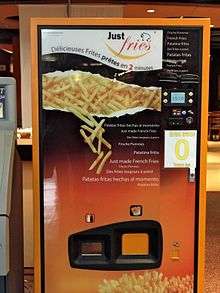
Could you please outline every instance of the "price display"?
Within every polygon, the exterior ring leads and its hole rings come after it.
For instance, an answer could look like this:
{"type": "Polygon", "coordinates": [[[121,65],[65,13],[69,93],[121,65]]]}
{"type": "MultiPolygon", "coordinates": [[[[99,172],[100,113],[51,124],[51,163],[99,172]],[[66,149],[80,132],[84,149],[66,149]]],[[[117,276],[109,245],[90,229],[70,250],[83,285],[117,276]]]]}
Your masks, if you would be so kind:
{"type": "Polygon", "coordinates": [[[186,97],[185,92],[171,92],[171,104],[184,104],[186,99],[186,97]]]}
{"type": "Polygon", "coordinates": [[[197,138],[197,134],[196,130],[183,130],[179,131],[175,130],[177,131],[165,131],[165,140],[164,163],[164,167],[167,168],[186,168],[195,169],[196,167],[196,150],[197,138]]]}

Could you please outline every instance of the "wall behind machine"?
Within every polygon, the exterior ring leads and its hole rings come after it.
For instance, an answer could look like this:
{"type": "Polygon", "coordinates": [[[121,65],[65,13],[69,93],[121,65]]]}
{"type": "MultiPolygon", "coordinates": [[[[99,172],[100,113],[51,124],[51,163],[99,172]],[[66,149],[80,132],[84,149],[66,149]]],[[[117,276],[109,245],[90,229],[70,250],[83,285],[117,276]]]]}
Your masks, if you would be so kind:
{"type": "MultiPolygon", "coordinates": [[[[22,119],[22,124],[23,128],[30,127],[32,126],[32,121],[31,96],[31,58],[30,35],[30,19],[36,17],[53,17],[58,18],[63,17],[67,17],[67,5],[19,5],[20,33],[20,43],[21,65],[21,85],[22,119]]],[[[121,17],[123,16],[123,5],[72,5],[70,11],[70,17],[121,17]]]]}
{"type": "Polygon", "coordinates": [[[11,76],[10,68],[11,60],[11,54],[8,52],[4,50],[0,49],[0,76],[11,76]]]}

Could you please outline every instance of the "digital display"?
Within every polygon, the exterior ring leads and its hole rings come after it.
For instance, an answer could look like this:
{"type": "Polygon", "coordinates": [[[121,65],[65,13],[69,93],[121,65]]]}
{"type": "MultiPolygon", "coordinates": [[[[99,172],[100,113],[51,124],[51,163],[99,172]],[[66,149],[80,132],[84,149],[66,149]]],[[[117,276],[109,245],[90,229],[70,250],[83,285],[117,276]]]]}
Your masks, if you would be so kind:
{"type": "Polygon", "coordinates": [[[171,104],[184,104],[186,99],[186,95],[185,92],[171,92],[171,104]]]}
{"type": "Polygon", "coordinates": [[[5,117],[5,108],[6,92],[5,87],[0,87],[0,119],[4,119],[5,117]]]}

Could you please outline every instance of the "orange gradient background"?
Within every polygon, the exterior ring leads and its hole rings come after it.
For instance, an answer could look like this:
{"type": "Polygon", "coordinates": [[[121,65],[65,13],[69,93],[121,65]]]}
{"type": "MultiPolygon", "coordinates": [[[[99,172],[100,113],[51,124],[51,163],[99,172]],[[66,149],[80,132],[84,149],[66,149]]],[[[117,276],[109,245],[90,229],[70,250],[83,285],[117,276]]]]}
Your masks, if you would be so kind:
{"type": "MultiPolygon", "coordinates": [[[[71,146],[60,141],[59,149],[56,144],[47,150],[45,154],[44,203],[45,239],[45,263],[46,293],[75,292],[91,293],[98,292],[98,285],[105,279],[119,278],[125,271],[103,271],[74,269],[70,267],[68,256],[68,237],[72,234],[92,228],[123,221],[142,220],[156,220],[161,224],[163,236],[163,249],[162,264],[159,270],[167,276],[194,274],[194,224],[195,202],[195,184],[187,181],[187,170],[182,169],[162,169],[162,153],[161,156],[160,165],[155,165],[155,174],[160,175],[160,187],[139,187],[133,183],[82,183],[81,176],[88,176],[88,168],[93,157],[89,149],[83,150],[83,144],[76,150],[71,150],[71,146]],[[129,215],[129,207],[134,204],[143,204],[143,216],[134,218],[129,215]],[[180,260],[171,260],[172,244],[177,241],[180,243],[180,260]],[[88,212],[95,214],[95,223],[85,223],[85,216],[88,212]]],[[[128,157],[127,153],[116,151],[111,158],[124,158],[128,157]]],[[[105,176],[106,166],[101,176],[105,176]]],[[[138,275],[144,271],[136,271],[138,275]]]]}

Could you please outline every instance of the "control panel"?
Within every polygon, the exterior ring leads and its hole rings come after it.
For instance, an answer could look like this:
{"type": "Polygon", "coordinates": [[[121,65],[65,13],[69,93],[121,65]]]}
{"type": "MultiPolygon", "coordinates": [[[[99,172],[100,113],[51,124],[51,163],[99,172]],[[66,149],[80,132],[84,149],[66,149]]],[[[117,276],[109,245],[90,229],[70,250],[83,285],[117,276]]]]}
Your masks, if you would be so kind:
{"type": "Polygon", "coordinates": [[[6,115],[6,104],[5,106],[6,98],[6,88],[1,86],[0,89],[0,119],[5,119],[6,115]]]}
{"type": "Polygon", "coordinates": [[[162,89],[162,102],[163,120],[163,124],[164,128],[169,129],[195,129],[197,121],[196,120],[196,107],[197,107],[196,103],[197,99],[196,98],[197,94],[196,90],[192,88],[183,89],[175,88],[170,89],[162,89]]]}

